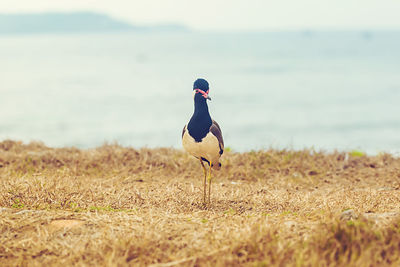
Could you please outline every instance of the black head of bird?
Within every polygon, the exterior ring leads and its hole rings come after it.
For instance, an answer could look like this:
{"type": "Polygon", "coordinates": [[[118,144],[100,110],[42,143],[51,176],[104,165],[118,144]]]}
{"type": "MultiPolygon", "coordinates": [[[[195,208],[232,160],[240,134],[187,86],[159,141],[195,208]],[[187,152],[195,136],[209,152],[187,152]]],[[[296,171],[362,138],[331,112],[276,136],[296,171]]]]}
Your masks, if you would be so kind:
{"type": "Polygon", "coordinates": [[[208,82],[204,79],[202,79],[200,78],[195,81],[193,85],[194,98],[196,102],[203,102],[206,100],[210,100],[212,99],[208,96],[209,90],[209,86],[208,82]]]}

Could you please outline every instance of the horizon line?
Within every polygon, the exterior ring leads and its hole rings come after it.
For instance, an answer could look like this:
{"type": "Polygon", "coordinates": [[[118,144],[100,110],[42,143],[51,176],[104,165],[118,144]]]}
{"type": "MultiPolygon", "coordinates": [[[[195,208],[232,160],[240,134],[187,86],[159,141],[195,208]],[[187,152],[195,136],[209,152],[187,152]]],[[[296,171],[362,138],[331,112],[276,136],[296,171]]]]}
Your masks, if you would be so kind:
{"type": "Polygon", "coordinates": [[[117,22],[129,25],[133,29],[126,29],[126,31],[134,30],[135,27],[155,27],[172,26],[179,27],[185,31],[196,32],[225,33],[267,33],[290,32],[318,33],[319,32],[400,32],[400,26],[389,26],[385,27],[379,26],[344,26],[340,27],[334,26],[307,26],[302,27],[290,26],[281,27],[247,28],[234,29],[226,28],[209,28],[193,27],[181,22],[168,21],[147,23],[140,22],[134,23],[125,19],[110,14],[105,12],[101,12],[93,10],[87,10],[83,9],[81,10],[62,11],[58,10],[53,11],[25,12],[0,12],[0,16],[33,16],[56,15],[68,15],[79,14],[96,15],[109,18],[117,22]]]}

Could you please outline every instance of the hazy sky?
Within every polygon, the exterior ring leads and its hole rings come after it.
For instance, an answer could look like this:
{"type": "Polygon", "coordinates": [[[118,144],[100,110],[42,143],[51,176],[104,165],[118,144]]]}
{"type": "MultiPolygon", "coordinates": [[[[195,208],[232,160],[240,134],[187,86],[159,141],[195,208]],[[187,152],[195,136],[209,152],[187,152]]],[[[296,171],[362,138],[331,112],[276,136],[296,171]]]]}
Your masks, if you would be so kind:
{"type": "Polygon", "coordinates": [[[136,24],[177,23],[183,24],[197,29],[208,30],[259,30],[304,29],[400,29],[400,0],[204,0],[198,1],[184,0],[66,0],[1,0],[0,13],[59,11],[65,11],[84,10],[101,12],[136,24]]]}

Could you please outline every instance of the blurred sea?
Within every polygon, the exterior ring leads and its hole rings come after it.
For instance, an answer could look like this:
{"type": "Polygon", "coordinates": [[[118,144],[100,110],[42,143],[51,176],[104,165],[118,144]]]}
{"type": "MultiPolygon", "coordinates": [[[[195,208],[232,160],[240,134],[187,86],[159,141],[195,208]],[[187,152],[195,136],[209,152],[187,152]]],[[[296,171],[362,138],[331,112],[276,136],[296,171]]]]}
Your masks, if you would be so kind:
{"type": "Polygon", "coordinates": [[[181,147],[181,130],[193,113],[192,83],[198,77],[206,78],[210,83],[210,95],[212,100],[209,104],[211,114],[221,125],[227,146],[236,151],[245,151],[268,148],[285,148],[292,149],[313,148],[317,150],[361,150],[369,153],[390,152],[397,154],[400,150],[400,32],[287,32],[283,33],[131,33],[40,35],[16,35],[0,36],[0,140],[9,139],[26,141],[39,140],[50,146],[74,146],[85,148],[98,146],[108,141],[136,147],[181,147]]]}

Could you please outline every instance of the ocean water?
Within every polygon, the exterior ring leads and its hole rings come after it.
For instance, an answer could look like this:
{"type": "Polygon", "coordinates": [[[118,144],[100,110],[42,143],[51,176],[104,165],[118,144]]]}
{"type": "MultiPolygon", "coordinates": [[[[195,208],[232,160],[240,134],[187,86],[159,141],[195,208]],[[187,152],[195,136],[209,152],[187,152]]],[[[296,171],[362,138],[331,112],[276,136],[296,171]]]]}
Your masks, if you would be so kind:
{"type": "Polygon", "coordinates": [[[11,139],[27,142],[34,140],[56,147],[73,146],[84,148],[99,146],[106,142],[117,142],[123,145],[138,147],[181,147],[181,131],[193,112],[192,83],[198,77],[206,78],[210,83],[210,112],[222,127],[226,145],[237,152],[269,148],[332,150],[360,150],[370,153],[389,152],[397,154],[400,150],[400,32],[287,32],[283,33],[139,33],[127,33],[0,36],[0,140],[11,139]]]}

